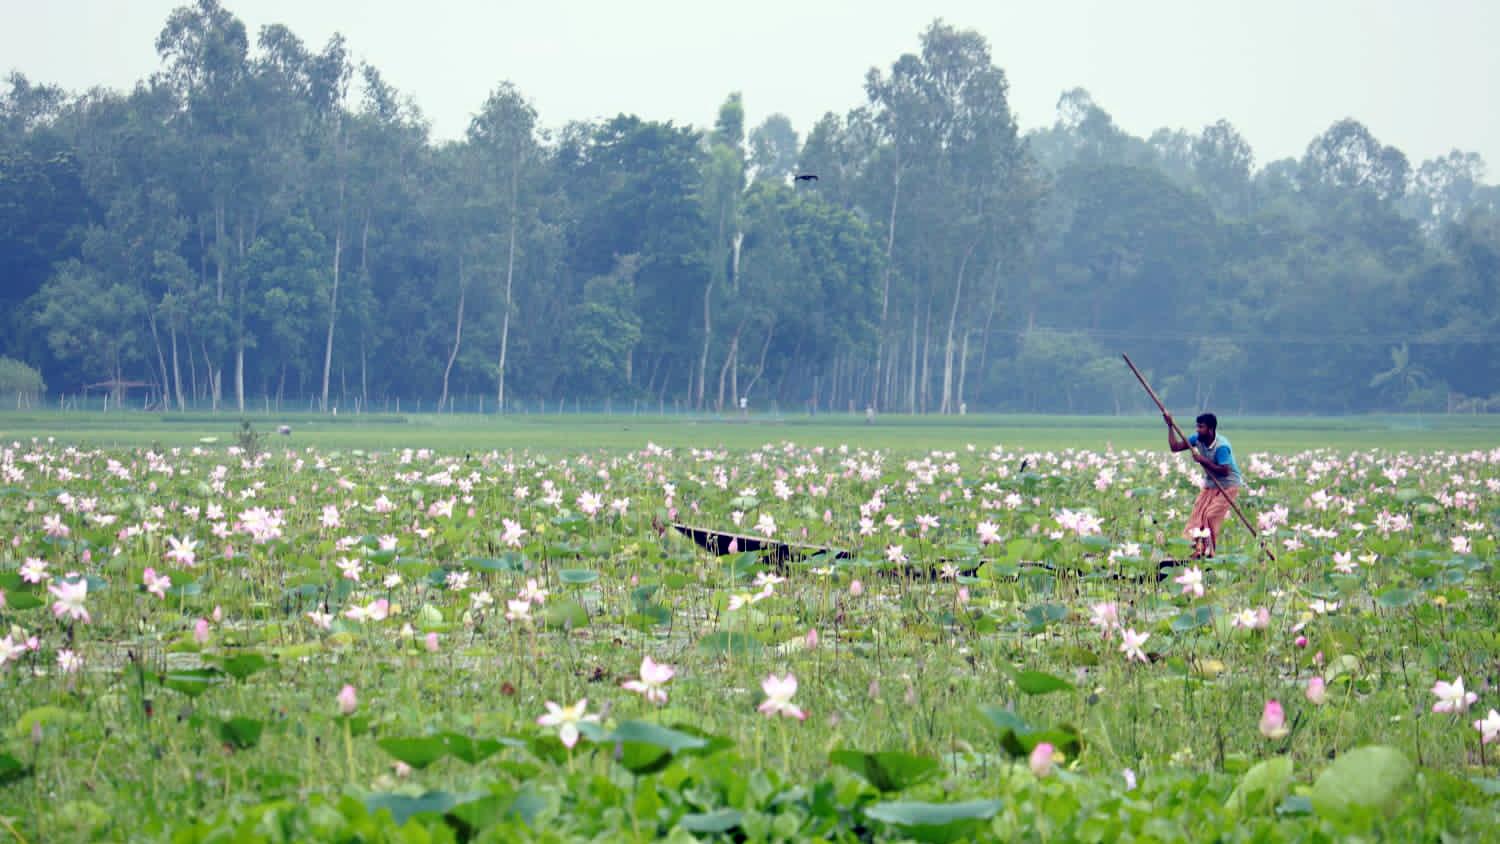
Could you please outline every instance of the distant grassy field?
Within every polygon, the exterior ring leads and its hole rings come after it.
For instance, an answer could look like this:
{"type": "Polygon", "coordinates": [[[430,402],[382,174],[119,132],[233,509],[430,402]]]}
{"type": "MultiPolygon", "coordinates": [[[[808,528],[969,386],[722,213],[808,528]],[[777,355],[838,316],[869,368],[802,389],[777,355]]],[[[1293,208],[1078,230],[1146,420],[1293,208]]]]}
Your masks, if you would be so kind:
{"type": "MultiPolygon", "coordinates": [[[[291,413],[280,415],[248,414],[254,430],[276,445],[377,449],[414,447],[448,451],[531,449],[553,451],[634,448],[653,442],[664,447],[754,448],[767,443],[834,446],[842,444],[911,451],[1002,445],[1008,449],[1104,448],[1154,448],[1164,446],[1163,425],[1157,416],[1104,417],[1100,416],[979,415],[956,417],[881,416],[871,426],[860,416],[841,415],[731,418],[726,419],[617,415],[528,415],[507,417],[429,414],[342,416],[291,413]],[[292,426],[290,438],[276,434],[281,424],[292,426]]],[[[1221,428],[1241,452],[1290,453],[1309,449],[1460,450],[1500,447],[1500,416],[1389,416],[1345,417],[1225,417],[1221,428]]],[[[242,418],[236,413],[167,415],[132,412],[0,412],[0,438],[11,440],[44,437],[91,446],[191,446],[210,436],[223,445],[234,441],[242,418]]],[[[1185,416],[1183,428],[1191,429],[1191,415],[1185,416]]]]}

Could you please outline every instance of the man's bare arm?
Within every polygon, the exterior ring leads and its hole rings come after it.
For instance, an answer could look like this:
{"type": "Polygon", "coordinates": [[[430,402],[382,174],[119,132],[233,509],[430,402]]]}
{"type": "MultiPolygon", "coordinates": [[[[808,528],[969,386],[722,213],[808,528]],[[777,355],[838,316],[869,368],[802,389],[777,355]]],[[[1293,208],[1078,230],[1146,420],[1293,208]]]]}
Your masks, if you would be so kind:
{"type": "Polygon", "coordinates": [[[1184,440],[1177,437],[1176,431],[1170,413],[1164,413],[1163,418],[1167,425],[1168,443],[1170,450],[1175,453],[1189,449],[1191,446],[1184,440]]]}

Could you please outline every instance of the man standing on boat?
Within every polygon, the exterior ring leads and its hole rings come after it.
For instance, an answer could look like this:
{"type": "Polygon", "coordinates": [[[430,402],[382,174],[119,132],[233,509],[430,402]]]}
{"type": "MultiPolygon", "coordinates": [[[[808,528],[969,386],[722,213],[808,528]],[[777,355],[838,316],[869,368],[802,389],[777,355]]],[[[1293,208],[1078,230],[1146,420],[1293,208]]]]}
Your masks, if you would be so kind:
{"type": "Polygon", "coordinates": [[[1204,413],[1196,417],[1197,431],[1184,440],[1177,437],[1170,413],[1164,413],[1163,417],[1168,427],[1168,444],[1173,453],[1191,449],[1193,459],[1204,468],[1200,491],[1186,525],[1185,535],[1194,542],[1193,559],[1213,557],[1225,518],[1243,485],[1243,478],[1237,465],[1228,439],[1217,433],[1217,417],[1211,413],[1204,413]]]}

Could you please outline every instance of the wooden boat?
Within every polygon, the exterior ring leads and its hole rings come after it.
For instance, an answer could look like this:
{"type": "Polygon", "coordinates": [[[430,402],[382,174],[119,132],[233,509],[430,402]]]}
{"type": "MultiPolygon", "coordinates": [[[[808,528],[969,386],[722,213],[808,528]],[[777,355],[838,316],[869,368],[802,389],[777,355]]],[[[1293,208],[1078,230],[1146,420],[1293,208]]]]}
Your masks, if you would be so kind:
{"type": "MultiPolygon", "coordinates": [[[[823,554],[828,560],[850,559],[852,555],[849,550],[804,543],[788,542],[762,537],[673,522],[671,528],[690,538],[698,545],[716,556],[745,552],[758,553],[780,573],[785,573],[789,562],[806,560],[823,554]]],[[[892,577],[900,574],[913,579],[938,579],[941,567],[906,565],[903,570],[883,569],[878,572],[892,577]]],[[[1021,568],[1045,571],[1057,575],[1082,576],[1084,572],[1073,569],[1061,569],[1045,562],[1024,561],[1018,564],[1021,568]]],[[[1158,561],[1155,581],[1159,583],[1171,577],[1175,568],[1203,561],[1169,560],[1158,561]]],[[[1141,583],[1151,579],[1149,575],[1131,576],[1113,573],[1108,578],[1141,583]]],[[[958,575],[974,577],[986,562],[981,561],[977,564],[959,570],[958,575]]],[[[665,533],[665,527],[653,519],[658,534],[665,533]]],[[[952,561],[940,560],[943,564],[952,561]]]]}

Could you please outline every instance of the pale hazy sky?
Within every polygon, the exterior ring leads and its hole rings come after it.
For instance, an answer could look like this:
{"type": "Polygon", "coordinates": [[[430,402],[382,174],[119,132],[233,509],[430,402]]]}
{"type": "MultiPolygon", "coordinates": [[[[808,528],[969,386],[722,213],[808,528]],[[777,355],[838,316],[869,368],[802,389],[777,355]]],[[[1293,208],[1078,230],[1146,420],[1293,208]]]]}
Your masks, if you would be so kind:
{"type": "MultiPolygon", "coordinates": [[[[545,126],[630,111],[647,118],[708,125],[727,92],[742,90],[750,125],[776,110],[787,114],[801,134],[827,109],[841,113],[863,100],[862,81],[868,67],[886,68],[903,52],[917,49],[919,32],[936,17],[983,33],[1010,81],[1012,104],[1023,129],[1052,123],[1059,93],[1074,86],[1086,87],[1123,128],[1142,137],[1161,126],[1194,130],[1223,117],[1235,124],[1255,148],[1257,165],[1301,153],[1312,137],[1346,115],[1362,120],[1383,143],[1401,148],[1414,164],[1454,148],[1480,152],[1491,166],[1485,181],[1500,181],[1500,110],[1494,106],[1500,74],[1500,0],[955,0],[759,0],[731,5],[704,0],[491,0],[225,0],[254,35],[265,24],[281,22],[317,48],[335,31],[344,33],[356,58],[369,61],[421,106],[438,138],[456,138],[496,82],[511,79],[532,99],[545,126]]],[[[123,90],[158,67],[153,40],[178,0],[0,0],[0,73],[12,70],[75,90],[99,84],[123,90]]]]}

